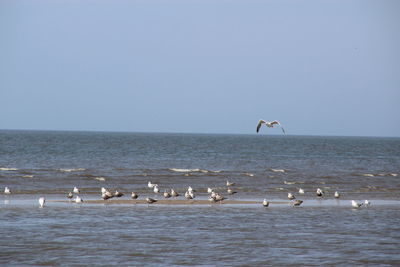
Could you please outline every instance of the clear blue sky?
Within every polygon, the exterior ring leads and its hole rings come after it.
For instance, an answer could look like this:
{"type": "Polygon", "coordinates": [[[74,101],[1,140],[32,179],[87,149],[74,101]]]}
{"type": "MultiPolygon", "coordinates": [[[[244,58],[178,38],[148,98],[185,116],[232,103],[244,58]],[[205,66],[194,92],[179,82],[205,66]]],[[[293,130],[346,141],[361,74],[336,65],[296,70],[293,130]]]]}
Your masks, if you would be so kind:
{"type": "MultiPolygon", "coordinates": [[[[400,1],[340,0],[300,0],[230,1],[184,0],[180,1],[62,0],[0,0],[0,129],[88,130],[103,131],[224,133],[254,134],[258,119],[280,120],[289,134],[317,135],[400,136],[400,1]]],[[[280,134],[279,129],[265,129],[262,134],[280,134]]]]}

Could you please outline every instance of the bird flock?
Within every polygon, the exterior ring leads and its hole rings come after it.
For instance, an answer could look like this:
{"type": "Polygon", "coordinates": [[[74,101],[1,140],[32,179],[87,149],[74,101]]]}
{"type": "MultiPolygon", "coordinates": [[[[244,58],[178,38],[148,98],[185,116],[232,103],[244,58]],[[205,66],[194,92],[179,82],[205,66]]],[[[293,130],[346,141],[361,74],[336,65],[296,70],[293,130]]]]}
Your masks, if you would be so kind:
{"type": "MultiPolygon", "coordinates": [[[[222,203],[226,198],[214,188],[207,187],[208,200],[213,203],[222,203]]],[[[273,128],[275,125],[279,126],[284,134],[287,134],[280,122],[276,120],[272,121],[268,121],[261,119],[257,122],[256,131],[258,134],[262,125],[264,125],[269,128],[273,128]]],[[[119,198],[125,195],[117,190],[113,193],[106,188],[102,187],[100,191],[102,200],[107,200],[113,198],[119,198]]],[[[80,192],[79,188],[75,186],[72,191],[68,192],[67,199],[76,203],[83,203],[83,199],[79,196],[80,192]]],[[[164,190],[163,195],[164,199],[172,198],[176,198],[180,196],[180,194],[172,188],[168,190],[164,190]]],[[[196,198],[196,191],[189,185],[184,194],[185,199],[192,200],[196,198]]],[[[293,193],[289,192],[287,196],[292,206],[300,206],[303,202],[303,200],[296,199],[296,197],[293,193]]],[[[354,208],[366,207],[371,205],[370,201],[366,200],[363,202],[358,202],[354,200],[351,200],[351,206],[354,208]]],[[[236,184],[227,180],[226,183],[226,193],[229,195],[233,195],[237,193],[233,188],[236,184]]],[[[147,187],[155,194],[159,194],[160,190],[159,185],[148,181],[147,187]]],[[[45,197],[40,197],[38,201],[40,208],[43,208],[46,202],[45,197]]],[[[149,197],[144,198],[148,204],[157,203],[157,199],[149,197]]],[[[317,187],[316,196],[320,198],[324,197],[324,191],[317,187]]],[[[131,192],[131,199],[139,199],[139,194],[135,192],[131,192]]],[[[4,195],[11,195],[11,190],[6,186],[4,190],[4,195]]],[[[262,202],[263,207],[269,207],[269,203],[266,198],[262,202]]],[[[339,199],[341,196],[339,192],[335,190],[334,198],[339,199]]],[[[298,193],[303,196],[305,193],[304,189],[299,188],[298,193]]],[[[279,171],[284,172],[284,170],[272,170],[275,171],[279,171]]],[[[291,184],[285,181],[284,184],[291,184]]]]}

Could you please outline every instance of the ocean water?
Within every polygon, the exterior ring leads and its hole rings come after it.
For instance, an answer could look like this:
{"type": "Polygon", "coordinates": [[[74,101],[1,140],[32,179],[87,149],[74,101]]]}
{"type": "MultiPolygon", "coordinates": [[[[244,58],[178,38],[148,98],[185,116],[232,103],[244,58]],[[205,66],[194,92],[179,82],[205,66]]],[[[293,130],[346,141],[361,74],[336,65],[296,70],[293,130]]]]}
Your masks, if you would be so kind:
{"type": "Polygon", "coordinates": [[[10,187],[12,194],[0,196],[0,265],[67,266],[108,265],[112,264],[158,266],[196,265],[201,266],[263,266],[267,265],[290,266],[298,265],[315,266],[327,265],[400,266],[399,250],[400,246],[400,138],[379,138],[302,136],[174,134],[68,132],[22,131],[0,131],[0,187],[10,187]],[[129,199],[129,193],[136,190],[142,199],[146,196],[163,198],[147,189],[147,181],[159,184],[161,190],[173,188],[182,193],[189,185],[196,189],[197,199],[207,199],[206,187],[215,188],[232,200],[259,200],[260,205],[213,204],[205,205],[116,205],[60,202],[74,186],[79,186],[83,200],[100,199],[100,188],[118,189],[126,194],[123,198],[129,199]],[[264,198],[273,201],[287,201],[288,191],[305,202],[296,208],[286,204],[278,204],[265,208],[260,204],[264,198]],[[352,198],[358,201],[371,200],[371,206],[353,210],[350,204],[352,198]],[[225,194],[227,180],[235,182],[234,188],[238,193],[232,196],[225,194]],[[45,208],[39,208],[37,199],[44,195],[47,200],[45,208]],[[317,198],[315,192],[318,187],[325,192],[324,197],[317,198]],[[332,198],[335,191],[342,193],[339,200],[332,198]],[[298,194],[299,187],[305,190],[305,195],[298,194]]]}

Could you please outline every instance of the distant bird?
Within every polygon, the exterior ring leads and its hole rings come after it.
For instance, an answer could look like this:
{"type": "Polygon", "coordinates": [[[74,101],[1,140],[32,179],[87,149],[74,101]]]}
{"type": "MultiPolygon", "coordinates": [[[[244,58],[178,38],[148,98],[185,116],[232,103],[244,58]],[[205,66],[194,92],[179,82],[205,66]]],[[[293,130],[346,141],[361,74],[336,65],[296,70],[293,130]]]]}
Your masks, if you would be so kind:
{"type": "Polygon", "coordinates": [[[83,199],[81,197],[77,196],[76,197],[75,202],[78,203],[82,203],[83,201],[83,199]]]}
{"type": "Polygon", "coordinates": [[[148,197],[147,196],[146,201],[148,204],[152,204],[153,203],[158,201],[152,198],[148,197]]]}
{"type": "Polygon", "coordinates": [[[68,200],[69,199],[72,199],[73,197],[73,193],[71,192],[70,191],[67,195],[68,200]]]}
{"type": "Polygon", "coordinates": [[[109,192],[104,193],[102,195],[102,199],[105,200],[109,199],[113,197],[115,197],[109,192]]]}
{"type": "Polygon", "coordinates": [[[189,186],[187,191],[190,192],[196,192],[196,190],[195,190],[190,186],[189,186]]]}
{"type": "Polygon", "coordinates": [[[171,194],[165,190],[163,194],[164,198],[170,198],[171,196],[171,194]]]}
{"type": "Polygon", "coordinates": [[[264,207],[268,207],[269,205],[269,203],[265,198],[262,203],[262,204],[264,207]]]}
{"type": "Polygon", "coordinates": [[[174,197],[178,197],[179,195],[180,194],[173,189],[171,189],[171,196],[174,197]]]}
{"type": "Polygon", "coordinates": [[[7,187],[5,187],[4,192],[4,194],[11,194],[11,190],[7,187]]]}
{"type": "Polygon", "coordinates": [[[226,199],[226,198],[221,195],[217,193],[215,197],[214,198],[215,201],[217,202],[221,202],[226,199]]]}
{"type": "Polygon", "coordinates": [[[185,194],[185,198],[188,199],[194,199],[195,197],[194,192],[192,191],[186,191],[185,194]]]}
{"type": "Polygon", "coordinates": [[[295,199],[295,197],[292,193],[288,193],[288,199],[291,200],[295,199]]]}
{"type": "Polygon", "coordinates": [[[153,187],[157,184],[154,184],[149,181],[148,184],[149,189],[150,188],[155,188],[153,187]]]}
{"type": "Polygon", "coordinates": [[[371,202],[367,200],[365,200],[364,203],[365,206],[370,206],[371,204],[371,202]]]}
{"type": "Polygon", "coordinates": [[[322,197],[324,193],[324,192],[319,188],[318,187],[316,193],[318,197],[322,197]]]}
{"type": "Polygon", "coordinates": [[[43,208],[45,203],[45,198],[44,197],[40,197],[38,201],[39,203],[40,208],[43,208]]]}
{"type": "Polygon", "coordinates": [[[74,187],[73,192],[73,193],[78,194],[80,193],[80,190],[76,187],[74,187]]]}
{"type": "Polygon", "coordinates": [[[304,202],[301,200],[294,200],[292,203],[293,206],[299,206],[304,202]]]}
{"type": "Polygon", "coordinates": [[[285,134],[285,130],[284,129],[279,122],[275,120],[275,121],[270,122],[260,119],[257,125],[257,127],[256,132],[258,133],[262,125],[263,124],[264,124],[268,127],[271,128],[275,126],[273,125],[279,125],[281,128],[284,134],[285,134]]]}
{"type": "Polygon", "coordinates": [[[336,198],[340,198],[340,195],[338,191],[335,191],[334,196],[336,198]]]}
{"type": "Polygon", "coordinates": [[[211,194],[213,191],[213,189],[209,187],[207,189],[207,193],[211,194]]]}
{"type": "Polygon", "coordinates": [[[138,198],[138,194],[137,194],[134,192],[131,193],[131,198],[133,199],[137,199],[138,198]]]}
{"type": "Polygon", "coordinates": [[[107,188],[106,190],[103,186],[101,189],[101,193],[103,194],[107,192],[107,188]]]}
{"type": "Polygon", "coordinates": [[[361,207],[363,204],[364,203],[359,203],[354,200],[351,201],[352,207],[357,208],[361,207]]]}
{"type": "Polygon", "coordinates": [[[155,185],[153,188],[154,193],[159,193],[159,189],[158,185],[155,185]]]}
{"type": "Polygon", "coordinates": [[[122,197],[124,194],[123,193],[118,191],[117,189],[114,194],[115,197],[122,197]]]}
{"type": "Polygon", "coordinates": [[[228,194],[232,195],[238,193],[230,188],[228,188],[227,191],[228,194]]]}
{"type": "Polygon", "coordinates": [[[237,184],[233,182],[229,182],[227,179],[226,184],[227,187],[236,185],[237,184]]]}
{"type": "Polygon", "coordinates": [[[305,192],[301,187],[299,190],[299,194],[304,194],[305,192]]]}

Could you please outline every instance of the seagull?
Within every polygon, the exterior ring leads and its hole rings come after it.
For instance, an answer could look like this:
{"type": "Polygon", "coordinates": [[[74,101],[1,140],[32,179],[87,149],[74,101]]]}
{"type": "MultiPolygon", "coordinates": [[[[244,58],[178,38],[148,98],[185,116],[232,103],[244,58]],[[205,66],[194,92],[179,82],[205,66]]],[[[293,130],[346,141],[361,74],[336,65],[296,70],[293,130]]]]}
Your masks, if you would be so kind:
{"type": "Polygon", "coordinates": [[[292,193],[288,193],[288,199],[292,200],[296,198],[295,197],[292,193]]]}
{"type": "Polygon", "coordinates": [[[263,125],[261,124],[265,124],[267,127],[272,128],[275,124],[280,126],[284,134],[285,134],[285,130],[284,129],[279,122],[275,120],[275,121],[270,122],[260,119],[257,125],[257,130],[256,128],[257,133],[259,132],[260,128],[263,125]]]}
{"type": "Polygon", "coordinates": [[[190,192],[196,192],[196,190],[195,190],[190,186],[189,186],[187,191],[190,192]]]}
{"type": "Polygon", "coordinates": [[[322,197],[324,193],[324,192],[319,188],[318,187],[316,193],[318,197],[322,197]]]}
{"type": "Polygon", "coordinates": [[[214,199],[217,203],[218,201],[221,202],[226,199],[226,198],[221,195],[217,193],[215,197],[214,198],[214,199]]]}
{"type": "Polygon", "coordinates": [[[38,201],[41,209],[42,207],[43,209],[45,202],[45,198],[44,197],[40,197],[38,201]]]}
{"type": "Polygon", "coordinates": [[[137,199],[138,198],[138,194],[137,194],[134,192],[131,193],[131,198],[133,199],[137,199]]]}
{"type": "Polygon", "coordinates": [[[102,194],[102,199],[105,200],[106,200],[113,197],[113,196],[110,192],[106,191],[108,192],[102,194]]]}
{"type": "Polygon", "coordinates": [[[72,199],[73,197],[73,193],[71,192],[69,192],[67,196],[68,199],[72,199]]]}
{"type": "Polygon", "coordinates": [[[371,204],[371,202],[367,200],[365,200],[364,203],[365,206],[370,206],[371,204]]]}
{"type": "Polygon", "coordinates": [[[171,194],[165,190],[163,194],[164,198],[170,198],[171,196],[171,194]]]}
{"type": "Polygon", "coordinates": [[[192,191],[186,191],[185,194],[185,198],[188,199],[194,199],[195,197],[194,192],[192,191]]]}
{"type": "Polygon", "coordinates": [[[207,193],[211,194],[213,191],[213,189],[209,187],[207,189],[207,193]]]}
{"type": "Polygon", "coordinates": [[[173,189],[171,189],[171,196],[174,197],[178,197],[179,195],[180,194],[173,189]]]}
{"type": "Polygon", "coordinates": [[[106,190],[103,186],[101,189],[101,193],[103,194],[107,192],[107,188],[106,190]]]}
{"type": "Polygon", "coordinates": [[[118,191],[117,189],[114,194],[115,197],[122,197],[124,194],[123,193],[118,191]]]}
{"type": "Polygon", "coordinates": [[[154,188],[154,187],[156,184],[151,183],[151,181],[148,182],[148,187],[150,188],[154,188]]]}
{"type": "Polygon", "coordinates": [[[335,191],[334,196],[336,198],[340,198],[340,193],[339,195],[338,191],[335,191]]]}
{"type": "Polygon", "coordinates": [[[152,198],[148,197],[147,196],[146,201],[148,204],[152,204],[153,203],[158,201],[152,198]]]}
{"type": "Polygon", "coordinates": [[[299,206],[304,202],[301,200],[296,200],[292,202],[292,205],[295,206],[299,206]]]}
{"type": "Polygon", "coordinates": [[[154,185],[153,191],[155,192],[153,193],[159,193],[159,189],[158,185],[154,185]]]}
{"type": "Polygon", "coordinates": [[[233,182],[229,182],[227,179],[226,184],[227,187],[236,185],[237,184],[233,182]]]}
{"type": "Polygon", "coordinates": [[[78,194],[80,193],[80,190],[75,186],[73,190],[73,193],[78,194]]]}
{"type": "Polygon", "coordinates": [[[269,205],[269,203],[265,198],[262,203],[262,204],[264,207],[268,207],[269,205]]]}
{"type": "Polygon", "coordinates": [[[301,187],[299,190],[299,194],[304,194],[305,192],[301,187]]]}
{"type": "Polygon", "coordinates": [[[363,204],[364,203],[359,203],[354,200],[351,201],[352,207],[357,208],[361,207],[363,204]]]}
{"type": "Polygon", "coordinates": [[[82,203],[83,201],[83,199],[81,197],[77,196],[76,197],[75,202],[78,203],[82,203]]]}
{"type": "Polygon", "coordinates": [[[5,187],[4,192],[4,194],[11,194],[11,190],[7,187],[5,187]]]}
{"type": "Polygon", "coordinates": [[[234,191],[230,188],[228,188],[227,191],[228,194],[232,195],[237,193],[238,192],[234,191]]]}

